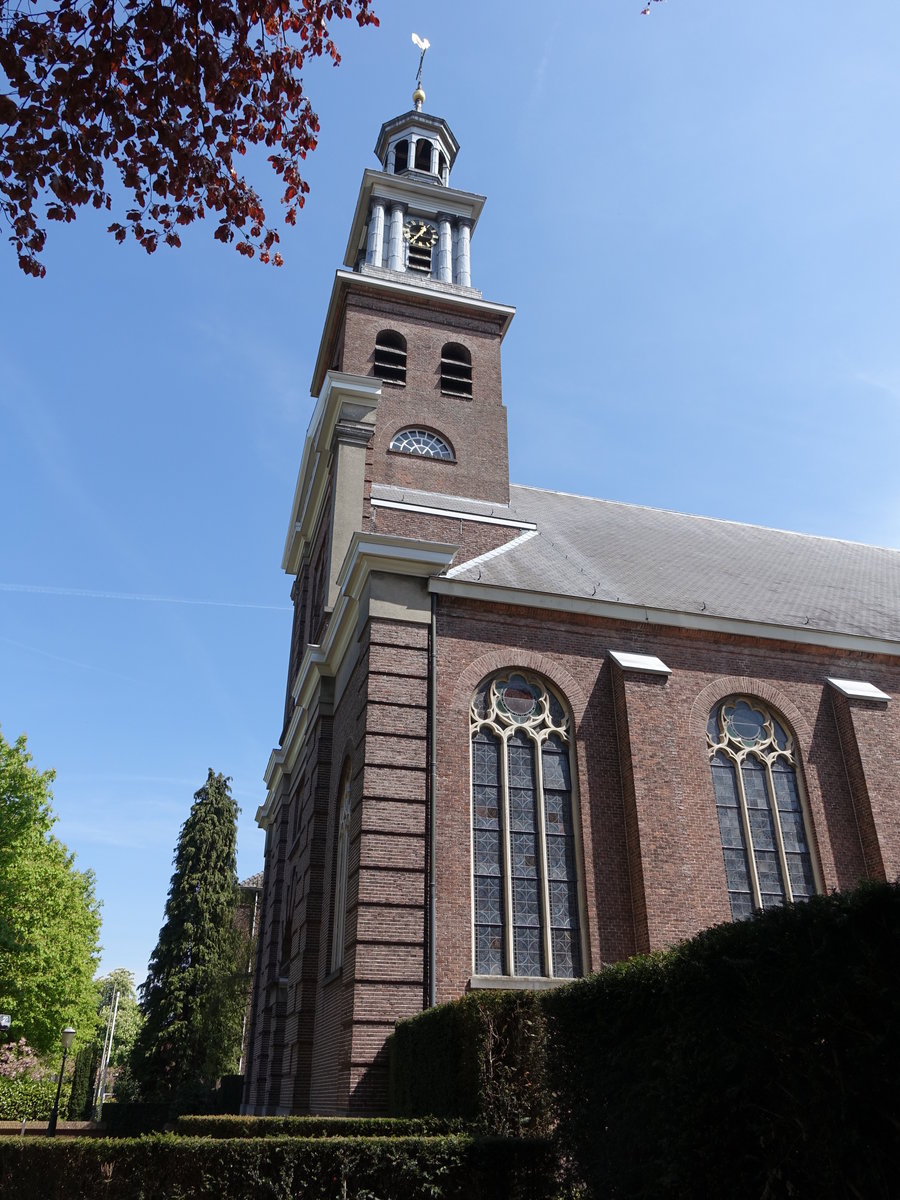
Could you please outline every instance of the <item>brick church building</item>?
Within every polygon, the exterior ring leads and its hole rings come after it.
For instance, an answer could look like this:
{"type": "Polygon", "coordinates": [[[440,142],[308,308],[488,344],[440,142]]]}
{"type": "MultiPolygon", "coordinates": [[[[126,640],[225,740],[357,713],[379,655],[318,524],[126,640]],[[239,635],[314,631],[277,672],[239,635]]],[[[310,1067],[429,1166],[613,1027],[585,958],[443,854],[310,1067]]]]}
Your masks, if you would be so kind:
{"type": "Polygon", "coordinates": [[[900,552],[510,484],[500,350],[515,310],[485,299],[473,284],[470,246],[485,199],[449,183],[459,146],[446,121],[424,113],[419,90],[413,110],[383,125],[375,149],[380,167],[364,172],[342,270],[336,271],[312,385],[314,404],[283,550],[294,606],[284,727],[266,770],[267,797],[257,816],[266,834],[264,885],[244,1105],[248,1113],[378,1113],[386,1106],[385,1042],[397,1019],[478,988],[544,988],[769,906],[900,874],[900,552]]]}

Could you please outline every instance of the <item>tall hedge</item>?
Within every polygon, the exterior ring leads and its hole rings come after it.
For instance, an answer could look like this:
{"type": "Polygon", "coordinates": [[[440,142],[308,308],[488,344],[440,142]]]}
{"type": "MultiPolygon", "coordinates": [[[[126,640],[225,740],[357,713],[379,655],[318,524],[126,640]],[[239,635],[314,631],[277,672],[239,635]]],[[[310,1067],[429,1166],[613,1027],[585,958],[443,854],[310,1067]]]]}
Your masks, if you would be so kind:
{"type": "Polygon", "coordinates": [[[390,1044],[390,1107],[395,1116],[458,1116],[492,1133],[510,1136],[541,1134],[550,1127],[550,1100],[544,1084],[545,1031],[543,1015],[537,993],[482,991],[399,1022],[390,1044]]]}
{"type": "Polygon", "coordinates": [[[730,1200],[791,1197],[888,1199],[897,1195],[900,1138],[900,887],[870,885],[848,894],[823,897],[710,930],[664,954],[630,961],[575,985],[545,994],[550,1080],[557,1097],[563,1155],[578,1164],[590,1196],[608,1198],[728,1196],[730,1200]]]}
{"type": "Polygon", "coordinates": [[[511,1133],[556,1124],[557,1151],[583,1196],[600,1200],[688,1200],[720,1196],[735,1200],[895,1200],[900,1186],[900,885],[868,884],[851,893],[822,897],[712,929],[670,950],[605,968],[599,975],[535,995],[524,993],[477,993],[398,1024],[392,1047],[392,1112],[459,1116],[511,1133]]]}
{"type": "Polygon", "coordinates": [[[0,1195],[26,1200],[161,1200],[335,1200],[497,1200],[551,1200],[553,1194],[547,1146],[542,1143],[485,1143],[466,1136],[431,1138],[265,1138],[221,1139],[181,1138],[168,1134],[129,1140],[0,1139],[0,1195]]]}

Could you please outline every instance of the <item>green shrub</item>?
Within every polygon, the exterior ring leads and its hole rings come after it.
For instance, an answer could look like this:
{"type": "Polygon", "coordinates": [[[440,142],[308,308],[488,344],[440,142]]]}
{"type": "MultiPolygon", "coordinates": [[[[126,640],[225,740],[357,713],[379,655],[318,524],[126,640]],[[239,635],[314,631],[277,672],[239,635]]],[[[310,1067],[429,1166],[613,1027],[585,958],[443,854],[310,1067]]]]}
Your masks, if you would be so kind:
{"type": "Polygon", "coordinates": [[[200,1136],[220,1138],[293,1136],[310,1138],[333,1137],[399,1137],[432,1136],[466,1132],[464,1121],[431,1117],[413,1118],[318,1117],[308,1116],[272,1117],[234,1116],[200,1116],[189,1115],[178,1117],[173,1131],[180,1136],[200,1136]]]}
{"type": "Polygon", "coordinates": [[[550,1125],[550,1102],[545,1080],[545,1027],[538,994],[527,991],[506,992],[480,991],[398,1023],[390,1044],[390,1108],[398,1116],[432,1115],[464,1118],[493,1133],[511,1136],[545,1133],[550,1125]]]}
{"type": "Polygon", "coordinates": [[[14,1078],[0,1078],[0,1119],[5,1121],[40,1120],[49,1120],[56,1093],[56,1080],[52,1079],[37,1080],[21,1076],[14,1078]]]}
{"type": "Polygon", "coordinates": [[[889,1199],[897,1194],[896,1166],[900,1159],[900,1102],[895,1080],[900,1076],[900,887],[868,885],[852,893],[823,897],[708,931],[670,951],[610,967],[597,976],[543,995],[548,1021],[549,1073],[559,1108],[559,1138],[564,1158],[578,1165],[589,1196],[693,1200],[698,1196],[728,1196],[730,1200],[778,1200],[789,1197],[889,1199]]]}
{"type": "Polygon", "coordinates": [[[82,1139],[74,1140],[0,1139],[0,1195],[16,1196],[16,1200],[58,1200],[72,1196],[84,1200],[222,1200],[364,1200],[507,1200],[549,1200],[553,1193],[547,1143],[479,1143],[470,1137],[321,1139],[281,1138],[207,1139],[181,1138],[168,1134],[132,1140],[82,1139]]]}

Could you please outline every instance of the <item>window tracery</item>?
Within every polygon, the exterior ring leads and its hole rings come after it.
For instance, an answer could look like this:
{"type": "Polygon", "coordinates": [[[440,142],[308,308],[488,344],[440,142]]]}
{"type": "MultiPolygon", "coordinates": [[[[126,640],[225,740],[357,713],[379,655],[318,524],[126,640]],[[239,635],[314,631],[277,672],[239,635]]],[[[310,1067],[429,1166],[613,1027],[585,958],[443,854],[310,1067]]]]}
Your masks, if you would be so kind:
{"type": "Polygon", "coordinates": [[[708,718],[707,739],[732,916],[736,920],[750,916],[755,910],[776,907],[788,901],[806,899],[817,892],[793,737],[761,701],[740,695],[721,702],[708,718]]]}
{"type": "Polygon", "coordinates": [[[514,672],[484,680],[474,695],[470,713],[472,752],[473,896],[476,974],[569,978],[581,975],[581,943],[570,754],[570,722],[559,699],[537,678],[514,672]]]}

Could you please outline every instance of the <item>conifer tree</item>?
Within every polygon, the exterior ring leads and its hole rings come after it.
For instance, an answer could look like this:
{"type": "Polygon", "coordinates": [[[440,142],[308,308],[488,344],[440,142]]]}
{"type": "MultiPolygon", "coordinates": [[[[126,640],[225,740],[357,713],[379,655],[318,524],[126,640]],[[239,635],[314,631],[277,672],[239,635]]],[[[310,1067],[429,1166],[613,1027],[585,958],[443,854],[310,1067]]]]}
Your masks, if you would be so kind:
{"type": "Polygon", "coordinates": [[[193,805],[179,835],[163,924],[140,995],[145,1020],[132,1052],[131,1071],[145,1098],[169,1099],[186,1094],[199,1085],[211,1087],[220,1076],[234,1070],[238,1058],[246,987],[246,940],[234,923],[238,894],[236,870],[236,825],[238,808],[230,793],[228,780],[210,769],[206,783],[195,793],[193,805]]]}

